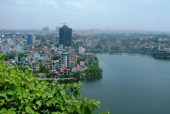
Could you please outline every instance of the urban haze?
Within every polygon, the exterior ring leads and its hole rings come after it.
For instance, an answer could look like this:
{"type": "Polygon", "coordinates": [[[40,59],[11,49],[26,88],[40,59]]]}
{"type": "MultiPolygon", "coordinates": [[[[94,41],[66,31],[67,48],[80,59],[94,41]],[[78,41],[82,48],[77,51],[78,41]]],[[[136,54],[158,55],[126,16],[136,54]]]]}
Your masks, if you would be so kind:
{"type": "Polygon", "coordinates": [[[98,29],[125,30],[160,31],[169,31],[170,25],[169,21],[170,19],[170,15],[169,13],[170,9],[169,4],[169,0],[103,0],[63,0],[65,1],[57,0],[0,0],[0,29],[42,29],[42,27],[47,26],[52,30],[54,30],[56,26],[61,26],[61,23],[67,23],[74,29],[78,29],[82,30],[87,29],[98,29]]]}

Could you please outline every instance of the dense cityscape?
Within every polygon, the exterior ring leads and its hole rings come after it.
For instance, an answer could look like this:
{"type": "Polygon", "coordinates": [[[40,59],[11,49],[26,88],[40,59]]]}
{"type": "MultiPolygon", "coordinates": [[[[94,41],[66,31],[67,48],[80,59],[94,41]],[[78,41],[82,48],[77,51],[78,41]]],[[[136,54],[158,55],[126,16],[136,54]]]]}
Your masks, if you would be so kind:
{"type": "Polygon", "coordinates": [[[163,34],[148,32],[135,32],[129,31],[121,32],[123,31],[100,30],[96,29],[90,30],[73,30],[64,24],[60,29],[57,25],[56,30],[52,31],[49,30],[49,27],[43,27],[43,30],[0,30],[1,40],[0,44],[1,46],[1,53],[6,53],[5,61],[7,61],[11,64],[16,64],[22,68],[29,67],[31,71],[35,73],[39,73],[39,75],[43,75],[43,73],[48,74],[55,75],[55,77],[61,75],[66,75],[84,70],[94,61],[94,54],[91,52],[107,52],[111,53],[116,52],[125,52],[146,53],[153,54],[155,58],[170,59],[170,35],[165,33],[163,34]]]}
{"type": "MultiPolygon", "coordinates": [[[[25,82],[21,81],[21,84],[26,83],[30,83],[31,76],[38,78],[38,80],[43,82],[45,80],[50,82],[55,81],[51,83],[56,86],[55,80],[61,83],[65,83],[70,84],[68,82],[84,80],[88,80],[102,78],[103,69],[99,67],[99,62],[96,53],[107,53],[111,54],[120,53],[138,53],[151,55],[153,59],[157,59],[170,60],[170,34],[168,33],[140,31],[124,31],[100,30],[96,29],[90,30],[73,30],[64,23],[62,27],[56,27],[56,30],[50,30],[49,27],[45,27],[41,30],[6,30],[4,29],[0,30],[0,51],[3,56],[4,54],[3,60],[15,69],[15,66],[24,72],[29,74],[29,78],[25,73],[23,79],[29,80],[25,82]],[[32,75],[28,72],[31,72],[35,75],[32,75]]],[[[69,91],[74,93],[72,97],[76,97],[78,95],[80,96],[76,98],[80,101],[81,97],[78,91],[82,86],[81,84],[77,84],[73,86],[69,86],[69,91]],[[73,87],[76,87],[73,92],[73,87]]],[[[89,103],[94,103],[93,108],[89,107],[86,108],[91,111],[85,111],[85,113],[91,113],[95,108],[99,108],[99,102],[94,100],[89,103]]],[[[58,109],[52,105],[48,108],[52,111],[58,111],[58,109]]],[[[67,111],[65,112],[72,111],[76,112],[79,110],[75,109],[75,110],[64,109],[60,112],[67,111]]],[[[15,76],[15,80],[13,80],[16,85],[20,84],[20,80],[16,83],[17,75],[13,75],[15,76]]],[[[46,94],[47,99],[43,102],[48,103],[49,95],[48,91],[46,94]]],[[[23,109],[24,111],[29,112],[33,111],[31,107],[30,109],[23,109]]],[[[40,102],[36,101],[36,104],[42,107],[47,105],[45,104],[41,106],[40,102]]],[[[40,107],[39,109],[33,108],[38,112],[42,110],[40,107]]],[[[3,107],[8,107],[4,101],[3,103],[3,107]]],[[[50,103],[54,103],[53,96],[52,98],[50,103]]],[[[102,114],[109,114],[109,112],[107,111],[102,114]]],[[[4,72],[3,63],[2,65],[2,71],[4,72]]],[[[33,95],[36,95],[35,90],[34,91],[33,95]]],[[[37,92],[39,93],[39,89],[37,88],[37,92]]],[[[6,72],[5,75],[11,72],[6,72]]],[[[87,107],[92,105],[87,104],[87,107]]],[[[64,104],[63,100],[60,101],[64,104]]],[[[35,89],[32,86],[31,89],[35,89]]],[[[69,96],[67,100],[70,100],[69,96]]],[[[31,99],[37,99],[36,97],[31,99]]],[[[82,105],[85,105],[82,101],[82,105]]],[[[75,104],[76,106],[80,104],[75,104]]],[[[21,75],[22,73],[17,74],[21,75]]],[[[63,88],[64,90],[67,88],[63,88]]],[[[66,104],[69,106],[70,104],[66,104]]],[[[82,112],[85,110],[81,110],[82,112]]],[[[16,72],[16,70],[13,71],[16,72]]],[[[41,93],[44,94],[44,92],[41,93]]]]}

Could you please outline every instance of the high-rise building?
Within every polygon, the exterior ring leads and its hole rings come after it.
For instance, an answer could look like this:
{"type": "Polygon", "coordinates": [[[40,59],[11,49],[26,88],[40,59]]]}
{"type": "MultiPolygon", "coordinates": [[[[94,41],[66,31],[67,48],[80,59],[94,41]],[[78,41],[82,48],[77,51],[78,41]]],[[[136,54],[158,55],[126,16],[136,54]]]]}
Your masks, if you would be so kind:
{"type": "Polygon", "coordinates": [[[43,31],[49,31],[49,27],[43,27],[43,31]]]}
{"type": "Polygon", "coordinates": [[[60,28],[59,31],[59,44],[61,44],[65,47],[66,45],[67,47],[71,46],[72,38],[72,28],[67,27],[67,25],[62,25],[64,26],[60,28]]]}
{"type": "Polygon", "coordinates": [[[56,29],[57,32],[59,32],[59,26],[57,26],[56,29]]]}
{"type": "Polygon", "coordinates": [[[33,44],[34,42],[34,37],[30,34],[28,34],[27,37],[27,44],[33,44]]]}

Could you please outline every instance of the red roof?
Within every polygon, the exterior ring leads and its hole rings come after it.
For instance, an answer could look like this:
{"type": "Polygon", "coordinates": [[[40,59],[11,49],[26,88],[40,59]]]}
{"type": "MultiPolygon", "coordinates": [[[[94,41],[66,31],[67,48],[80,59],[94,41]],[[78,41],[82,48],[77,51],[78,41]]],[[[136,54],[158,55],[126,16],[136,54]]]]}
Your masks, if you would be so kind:
{"type": "Polygon", "coordinates": [[[78,64],[78,66],[74,67],[74,71],[75,70],[78,71],[76,70],[81,70],[81,68],[78,64]]]}
{"type": "Polygon", "coordinates": [[[71,69],[68,69],[64,67],[65,68],[61,68],[60,71],[60,72],[69,71],[71,69]]]}

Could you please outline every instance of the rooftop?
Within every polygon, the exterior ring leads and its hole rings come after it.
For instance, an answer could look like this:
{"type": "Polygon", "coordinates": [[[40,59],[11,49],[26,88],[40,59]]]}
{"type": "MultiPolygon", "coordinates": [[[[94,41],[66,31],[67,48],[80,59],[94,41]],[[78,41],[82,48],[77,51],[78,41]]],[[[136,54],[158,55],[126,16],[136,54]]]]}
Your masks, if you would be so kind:
{"type": "Polygon", "coordinates": [[[70,54],[70,52],[63,52],[62,55],[66,55],[70,54]]]}

